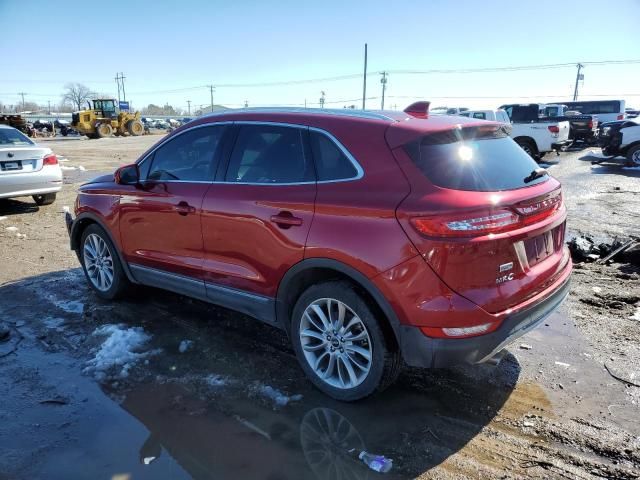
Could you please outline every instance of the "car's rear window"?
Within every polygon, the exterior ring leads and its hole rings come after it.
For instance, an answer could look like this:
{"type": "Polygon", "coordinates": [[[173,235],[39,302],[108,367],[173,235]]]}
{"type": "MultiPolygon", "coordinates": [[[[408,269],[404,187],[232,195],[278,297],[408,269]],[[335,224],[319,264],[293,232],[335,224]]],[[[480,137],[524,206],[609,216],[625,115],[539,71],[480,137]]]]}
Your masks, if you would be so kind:
{"type": "Polygon", "coordinates": [[[30,139],[20,132],[18,130],[6,128],[0,128],[0,145],[14,145],[18,146],[33,145],[33,143],[30,139]]]}
{"type": "Polygon", "coordinates": [[[533,185],[546,181],[548,177],[543,176],[527,182],[525,180],[539,165],[509,137],[503,127],[491,126],[452,129],[427,135],[420,140],[405,146],[407,152],[417,167],[434,185],[445,188],[469,191],[491,191],[510,190],[533,185]]]}

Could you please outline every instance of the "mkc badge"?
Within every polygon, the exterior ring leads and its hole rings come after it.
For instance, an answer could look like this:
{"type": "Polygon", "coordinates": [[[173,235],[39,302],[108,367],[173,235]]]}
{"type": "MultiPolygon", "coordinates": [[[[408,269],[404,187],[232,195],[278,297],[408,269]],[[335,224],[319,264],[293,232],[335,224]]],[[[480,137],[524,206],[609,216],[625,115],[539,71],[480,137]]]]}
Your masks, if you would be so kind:
{"type": "MultiPolygon", "coordinates": [[[[514,279],[514,274],[512,271],[511,273],[504,275],[501,276],[496,279],[496,284],[501,284],[514,279]]],[[[508,262],[510,263],[506,263],[499,266],[499,272],[501,273],[506,272],[512,269],[513,267],[513,262],[508,262]]]]}

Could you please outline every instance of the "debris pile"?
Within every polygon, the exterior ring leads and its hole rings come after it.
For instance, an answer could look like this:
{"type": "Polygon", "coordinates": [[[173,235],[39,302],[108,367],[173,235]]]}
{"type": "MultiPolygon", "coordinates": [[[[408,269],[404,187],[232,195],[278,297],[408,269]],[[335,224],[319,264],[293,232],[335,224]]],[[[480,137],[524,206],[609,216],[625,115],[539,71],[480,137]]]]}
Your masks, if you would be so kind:
{"type": "Polygon", "coordinates": [[[567,244],[575,263],[588,262],[595,262],[604,263],[616,261],[640,266],[640,240],[634,237],[624,242],[616,238],[610,243],[603,243],[597,244],[588,236],[573,237],[567,244]]]}

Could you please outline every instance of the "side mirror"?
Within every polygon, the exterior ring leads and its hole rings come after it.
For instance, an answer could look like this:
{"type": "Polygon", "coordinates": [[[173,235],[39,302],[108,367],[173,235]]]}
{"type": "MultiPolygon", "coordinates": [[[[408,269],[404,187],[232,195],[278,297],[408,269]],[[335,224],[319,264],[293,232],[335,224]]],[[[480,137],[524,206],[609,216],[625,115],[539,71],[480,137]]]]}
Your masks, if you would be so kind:
{"type": "Polygon", "coordinates": [[[122,185],[136,185],[140,183],[140,178],[139,169],[137,164],[132,164],[123,166],[116,170],[114,177],[116,183],[122,185]]]}

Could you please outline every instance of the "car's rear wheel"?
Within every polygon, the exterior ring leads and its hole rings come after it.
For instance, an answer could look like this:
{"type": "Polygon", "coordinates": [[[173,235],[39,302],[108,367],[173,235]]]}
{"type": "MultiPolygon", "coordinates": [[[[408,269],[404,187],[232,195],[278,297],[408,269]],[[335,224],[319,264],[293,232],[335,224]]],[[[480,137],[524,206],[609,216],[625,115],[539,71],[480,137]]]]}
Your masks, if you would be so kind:
{"type": "Polygon", "coordinates": [[[334,398],[344,401],[355,401],[366,397],[389,386],[398,375],[400,363],[399,352],[391,348],[372,309],[351,284],[341,281],[334,281],[311,286],[300,296],[293,310],[291,336],[295,352],[304,371],[317,388],[334,398]]]}
{"type": "Polygon", "coordinates": [[[626,155],[626,166],[635,167],[640,167],[640,145],[637,145],[631,148],[630,148],[626,155]]]}
{"type": "Polygon", "coordinates": [[[49,193],[47,194],[33,195],[32,197],[35,202],[38,206],[49,205],[55,202],[56,198],[56,193],[49,193]]]}
{"type": "Polygon", "coordinates": [[[111,300],[121,296],[129,284],[114,246],[106,232],[98,224],[92,224],[86,228],[82,234],[81,243],[80,257],[86,279],[93,290],[102,298],[111,300]]]}

